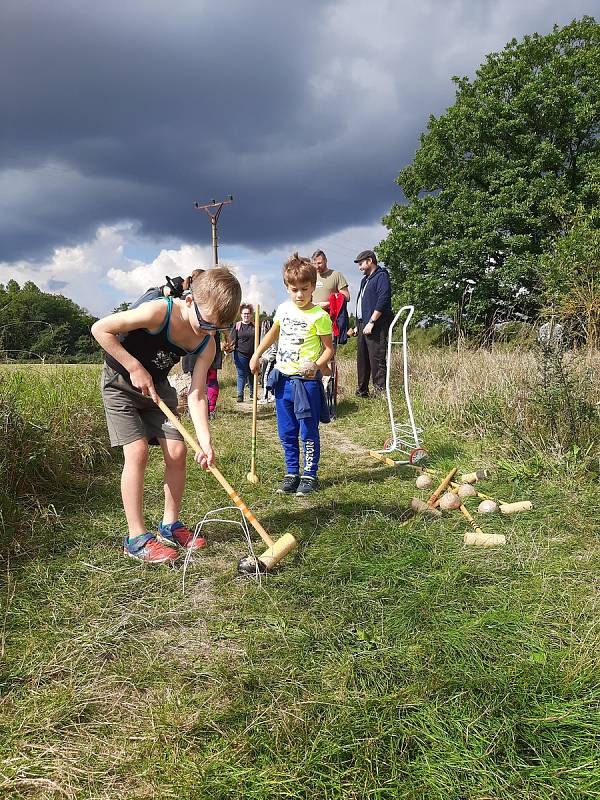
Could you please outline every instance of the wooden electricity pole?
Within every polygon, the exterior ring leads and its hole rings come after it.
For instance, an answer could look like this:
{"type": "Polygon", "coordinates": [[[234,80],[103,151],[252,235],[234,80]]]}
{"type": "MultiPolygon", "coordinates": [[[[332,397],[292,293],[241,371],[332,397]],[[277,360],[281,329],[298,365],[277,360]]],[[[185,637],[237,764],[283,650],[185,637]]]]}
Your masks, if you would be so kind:
{"type": "Polygon", "coordinates": [[[219,201],[211,200],[209,203],[201,204],[196,201],[194,205],[196,209],[206,211],[211,221],[212,235],[213,259],[213,266],[218,266],[218,248],[217,225],[218,219],[223,206],[233,202],[233,196],[229,195],[225,200],[219,201]]]}

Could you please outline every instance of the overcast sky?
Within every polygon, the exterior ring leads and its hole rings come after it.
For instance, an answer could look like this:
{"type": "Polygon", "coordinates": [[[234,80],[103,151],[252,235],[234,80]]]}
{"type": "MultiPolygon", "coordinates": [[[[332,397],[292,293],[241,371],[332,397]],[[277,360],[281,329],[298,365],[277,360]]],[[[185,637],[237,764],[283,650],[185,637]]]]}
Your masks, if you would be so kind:
{"type": "Polygon", "coordinates": [[[502,49],[508,41],[536,31],[543,34],[584,14],[598,14],[598,0],[323,0],[103,0],[0,0],[0,282],[33,280],[41,289],[63,293],[98,316],[109,312],[124,299],[131,300],[149,286],[212,262],[209,218],[192,204],[235,195],[219,217],[220,260],[237,268],[247,299],[271,308],[284,297],[279,274],[282,261],[295,249],[307,255],[320,246],[356,289],[359,275],[353,259],[359,250],[375,246],[385,234],[380,218],[402,194],[394,181],[401,168],[411,161],[430,114],[440,115],[454,100],[453,75],[472,75],[488,53],[502,49]]]}

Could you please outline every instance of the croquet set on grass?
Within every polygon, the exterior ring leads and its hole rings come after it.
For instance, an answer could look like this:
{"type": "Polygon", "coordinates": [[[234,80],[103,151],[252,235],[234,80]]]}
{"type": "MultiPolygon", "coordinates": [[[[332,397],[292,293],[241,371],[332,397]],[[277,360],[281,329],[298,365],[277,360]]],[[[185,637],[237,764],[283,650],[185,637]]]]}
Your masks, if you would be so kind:
{"type": "MultiPolygon", "coordinates": [[[[401,526],[406,526],[416,515],[425,514],[431,518],[440,519],[445,511],[459,510],[473,529],[466,532],[463,539],[464,544],[487,547],[506,544],[506,537],[502,534],[485,534],[463,502],[465,499],[477,497],[480,501],[477,510],[478,515],[489,514],[498,512],[505,515],[531,510],[534,504],[528,500],[510,503],[502,500],[497,500],[475,489],[473,484],[490,477],[487,469],[459,475],[458,481],[453,480],[459,470],[456,466],[446,475],[426,501],[420,498],[412,498],[410,508],[406,510],[401,526]]],[[[434,483],[434,476],[440,475],[437,470],[414,465],[409,465],[419,473],[415,483],[418,489],[429,489],[434,483]]],[[[391,466],[397,467],[398,463],[376,451],[369,451],[369,455],[391,466]]]]}

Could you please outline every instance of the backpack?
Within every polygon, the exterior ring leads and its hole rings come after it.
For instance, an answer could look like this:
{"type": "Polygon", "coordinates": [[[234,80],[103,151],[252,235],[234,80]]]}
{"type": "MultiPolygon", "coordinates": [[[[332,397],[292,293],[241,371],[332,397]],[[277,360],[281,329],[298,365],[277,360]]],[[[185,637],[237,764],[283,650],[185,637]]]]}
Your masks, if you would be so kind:
{"type": "Polygon", "coordinates": [[[163,289],[168,285],[170,289],[170,296],[176,298],[181,298],[184,290],[183,288],[184,280],[179,276],[172,279],[166,275],[166,283],[161,286],[156,287],[152,287],[146,290],[142,296],[129,305],[129,309],[133,309],[138,307],[142,304],[156,299],[160,299],[164,298],[163,289]]]}

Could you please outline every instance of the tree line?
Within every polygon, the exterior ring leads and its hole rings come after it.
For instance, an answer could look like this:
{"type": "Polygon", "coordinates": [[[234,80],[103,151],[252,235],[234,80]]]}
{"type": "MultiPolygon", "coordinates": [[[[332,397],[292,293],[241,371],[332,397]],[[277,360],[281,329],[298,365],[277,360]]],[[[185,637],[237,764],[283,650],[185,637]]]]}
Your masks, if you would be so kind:
{"type": "Polygon", "coordinates": [[[90,333],[90,328],[96,318],[64,296],[43,292],[33,282],[28,281],[21,286],[14,280],[10,280],[6,285],[0,284],[0,360],[35,361],[87,362],[101,360],[100,351],[90,333]]]}

